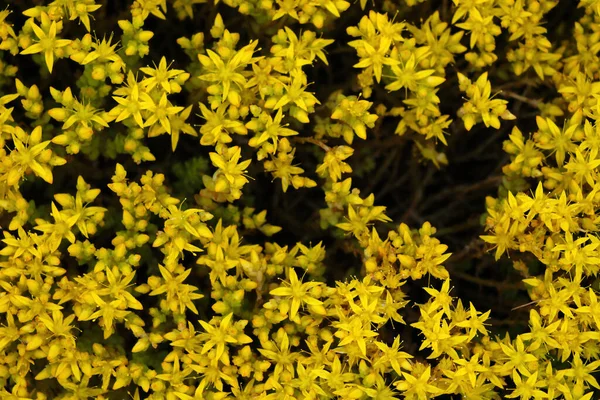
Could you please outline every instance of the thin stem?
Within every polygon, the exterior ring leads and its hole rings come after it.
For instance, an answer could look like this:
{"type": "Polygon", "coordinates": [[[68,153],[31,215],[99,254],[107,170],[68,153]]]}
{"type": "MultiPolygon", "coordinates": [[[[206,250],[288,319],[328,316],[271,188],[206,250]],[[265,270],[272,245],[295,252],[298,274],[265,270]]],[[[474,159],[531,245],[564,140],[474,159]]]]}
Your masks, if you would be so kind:
{"type": "Polygon", "coordinates": [[[296,137],[294,140],[299,143],[311,143],[316,145],[320,147],[325,151],[327,152],[332,151],[330,147],[320,140],[310,137],[296,137]]]}
{"type": "Polygon", "coordinates": [[[539,108],[541,102],[539,100],[531,99],[528,98],[524,96],[518,94],[509,90],[505,90],[500,92],[501,95],[505,95],[505,97],[509,97],[531,106],[535,108],[539,108]]]}

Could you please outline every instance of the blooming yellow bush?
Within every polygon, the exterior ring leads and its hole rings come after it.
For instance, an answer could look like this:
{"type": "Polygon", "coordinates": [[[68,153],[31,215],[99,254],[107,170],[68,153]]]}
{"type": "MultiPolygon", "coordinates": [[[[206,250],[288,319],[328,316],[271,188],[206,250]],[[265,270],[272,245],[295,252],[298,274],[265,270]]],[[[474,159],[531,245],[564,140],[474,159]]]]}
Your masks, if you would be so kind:
{"type": "Polygon", "coordinates": [[[600,57],[600,2],[544,0],[383,0],[351,2],[344,0],[50,0],[9,2],[0,14],[0,399],[21,399],[266,399],[600,399],[600,279],[600,214],[600,57]],[[475,223],[449,224],[459,208],[473,214],[475,223]],[[518,302],[508,306],[489,290],[507,291],[518,302]],[[496,175],[480,177],[490,160],[498,166],[496,175]],[[451,174],[456,164],[469,181],[461,184],[451,174]]]}

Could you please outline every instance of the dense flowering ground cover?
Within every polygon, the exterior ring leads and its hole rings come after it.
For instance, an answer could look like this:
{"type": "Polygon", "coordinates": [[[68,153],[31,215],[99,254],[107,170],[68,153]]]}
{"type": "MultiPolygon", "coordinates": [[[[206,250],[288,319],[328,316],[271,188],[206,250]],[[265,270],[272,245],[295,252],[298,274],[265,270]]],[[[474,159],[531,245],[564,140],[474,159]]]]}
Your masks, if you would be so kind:
{"type": "Polygon", "coordinates": [[[600,366],[600,238],[600,127],[600,0],[359,0],[134,0],[27,0],[10,2],[0,10],[0,399],[6,399],[399,399],[600,399],[600,386],[595,377],[600,366]]]}

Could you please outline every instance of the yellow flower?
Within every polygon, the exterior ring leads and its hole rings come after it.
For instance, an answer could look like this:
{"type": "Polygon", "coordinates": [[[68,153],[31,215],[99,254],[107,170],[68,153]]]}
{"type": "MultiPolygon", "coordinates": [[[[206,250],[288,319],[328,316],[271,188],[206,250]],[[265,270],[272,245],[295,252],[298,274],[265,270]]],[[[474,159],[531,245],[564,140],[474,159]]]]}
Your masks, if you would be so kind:
{"type": "Polygon", "coordinates": [[[158,122],[167,133],[171,134],[171,126],[170,119],[179,113],[185,107],[173,106],[167,99],[167,94],[163,93],[158,103],[154,102],[151,98],[147,98],[147,100],[142,102],[141,105],[144,110],[148,110],[151,114],[145,123],[145,127],[151,126],[158,122]]]}
{"type": "Polygon", "coordinates": [[[326,311],[323,306],[323,302],[314,298],[310,291],[312,289],[322,284],[318,282],[309,282],[303,283],[299,280],[297,275],[293,268],[288,268],[289,283],[290,284],[270,291],[271,295],[289,298],[291,300],[290,319],[295,319],[300,307],[303,305],[308,305],[312,311],[322,315],[326,315],[326,311]]]}
{"type": "Polygon", "coordinates": [[[524,381],[523,381],[519,372],[516,369],[511,373],[516,386],[515,390],[511,394],[506,396],[508,398],[514,398],[518,397],[521,399],[528,399],[541,400],[547,398],[547,394],[541,389],[545,387],[545,381],[541,380],[538,380],[538,370],[529,375],[524,375],[528,378],[524,381]]]}
{"type": "Polygon", "coordinates": [[[423,399],[430,398],[430,394],[438,395],[444,392],[442,390],[430,383],[431,377],[431,366],[428,365],[423,371],[419,373],[420,369],[414,369],[411,373],[403,372],[402,373],[403,380],[395,382],[394,384],[398,390],[402,391],[407,398],[415,398],[423,399]]]}
{"type": "Polygon", "coordinates": [[[160,61],[158,66],[154,68],[146,67],[139,68],[141,71],[150,77],[143,79],[141,83],[149,92],[156,87],[159,87],[168,94],[172,92],[172,89],[169,80],[177,77],[181,75],[190,75],[183,70],[173,69],[169,70],[169,66],[167,66],[166,58],[163,56],[160,61]]]}
{"type": "MultiPolygon", "coordinates": [[[[39,41],[23,50],[20,54],[34,54],[43,52],[44,54],[46,64],[50,73],[52,73],[54,58],[54,54],[55,50],[70,44],[72,40],[64,39],[57,39],[57,24],[55,20],[51,22],[48,32],[44,32],[44,30],[31,21],[30,24],[36,36],[38,37],[39,41]]],[[[48,15],[44,13],[42,15],[42,25],[45,21],[49,22],[48,15]]]]}
{"type": "Polygon", "coordinates": [[[50,143],[50,141],[41,141],[42,137],[42,126],[35,127],[29,136],[21,128],[17,126],[12,134],[12,138],[15,149],[11,152],[9,157],[12,162],[12,167],[3,177],[8,185],[16,185],[24,176],[30,168],[35,174],[51,184],[53,181],[53,177],[50,165],[62,165],[66,163],[64,159],[53,155],[51,150],[46,148],[50,143]]]}

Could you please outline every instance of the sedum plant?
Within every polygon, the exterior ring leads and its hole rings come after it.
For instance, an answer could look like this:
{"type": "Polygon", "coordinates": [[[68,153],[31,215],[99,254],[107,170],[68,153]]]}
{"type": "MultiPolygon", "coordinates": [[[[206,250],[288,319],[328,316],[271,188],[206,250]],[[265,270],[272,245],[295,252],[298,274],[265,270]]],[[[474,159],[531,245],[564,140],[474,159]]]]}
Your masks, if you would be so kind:
{"type": "Polygon", "coordinates": [[[600,7],[598,1],[518,0],[437,1],[249,0],[50,0],[13,2],[0,14],[0,399],[149,399],[153,400],[284,399],[594,399],[600,397],[599,215],[600,199],[600,58],[600,7]],[[459,209],[467,209],[475,220],[451,224],[459,209]],[[493,162],[492,176],[477,175],[493,162]],[[521,303],[495,304],[506,296],[521,303]],[[477,288],[498,289],[499,297],[477,288]]]}

